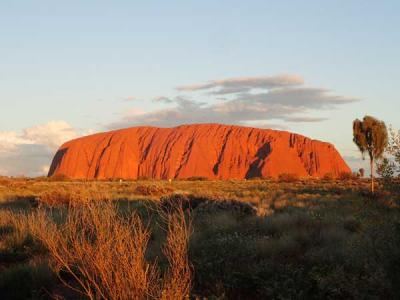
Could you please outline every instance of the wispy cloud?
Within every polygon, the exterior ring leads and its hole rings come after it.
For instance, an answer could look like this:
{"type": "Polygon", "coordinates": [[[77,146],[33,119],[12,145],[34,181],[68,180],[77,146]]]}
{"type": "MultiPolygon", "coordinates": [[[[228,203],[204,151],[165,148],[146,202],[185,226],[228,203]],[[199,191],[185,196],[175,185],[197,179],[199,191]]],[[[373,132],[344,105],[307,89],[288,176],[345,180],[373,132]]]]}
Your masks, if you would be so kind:
{"type": "Polygon", "coordinates": [[[237,95],[234,99],[238,101],[270,104],[300,108],[315,109],[333,108],[338,105],[346,104],[359,101],[359,99],[352,97],[341,96],[332,94],[329,90],[320,88],[306,87],[302,87],[300,88],[284,88],[258,93],[245,93],[237,95]]]}
{"type": "Polygon", "coordinates": [[[277,120],[285,122],[320,122],[328,119],[322,116],[309,116],[313,112],[320,112],[360,100],[352,97],[337,95],[328,89],[306,86],[303,79],[296,75],[282,75],[278,76],[244,77],[216,80],[205,83],[177,87],[178,91],[187,93],[173,97],[160,96],[154,101],[164,103],[173,104],[173,106],[132,115],[126,114],[118,121],[108,125],[108,128],[117,128],[138,125],[172,126],[190,123],[214,123],[247,124],[251,122],[257,122],[261,124],[272,124],[270,120],[277,120]],[[195,95],[197,91],[207,91],[209,96],[195,95]],[[222,100],[218,95],[222,94],[226,95],[222,100]],[[207,98],[207,103],[202,99],[207,98]],[[190,97],[186,94],[191,92],[190,97]]]}
{"type": "Polygon", "coordinates": [[[176,88],[179,91],[191,92],[205,90],[213,90],[209,92],[211,94],[220,95],[237,93],[242,92],[247,92],[253,89],[270,89],[282,87],[294,86],[303,84],[304,80],[300,76],[294,75],[280,75],[276,76],[270,76],[248,77],[240,77],[224,79],[214,80],[209,81],[205,83],[196,84],[190,85],[180,86],[176,88]]]}
{"type": "Polygon", "coordinates": [[[175,101],[174,99],[164,96],[158,96],[152,99],[152,101],[156,103],[165,103],[169,104],[170,103],[174,103],[175,101]]]}
{"type": "Polygon", "coordinates": [[[297,117],[288,117],[284,119],[284,120],[288,122],[299,123],[311,123],[324,121],[328,120],[328,118],[312,117],[302,116],[304,117],[299,116],[297,117]]]}

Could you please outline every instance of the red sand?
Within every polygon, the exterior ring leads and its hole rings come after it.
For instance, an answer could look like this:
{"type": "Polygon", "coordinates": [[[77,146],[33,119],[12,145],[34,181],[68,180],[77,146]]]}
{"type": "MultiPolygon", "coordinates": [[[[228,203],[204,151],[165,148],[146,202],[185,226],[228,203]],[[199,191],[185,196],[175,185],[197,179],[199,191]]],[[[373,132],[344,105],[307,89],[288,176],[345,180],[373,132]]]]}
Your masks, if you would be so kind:
{"type": "Polygon", "coordinates": [[[328,173],[336,177],[341,173],[351,171],[334,146],[328,143],[310,139],[300,135],[282,131],[216,124],[198,124],[196,125],[185,125],[173,128],[137,127],[96,134],[76,139],[63,144],[55,155],[49,172],[49,176],[62,174],[74,179],[101,179],[112,178],[135,179],[139,177],[148,177],[165,179],[174,178],[185,178],[193,176],[200,176],[223,179],[235,178],[239,179],[255,177],[276,177],[283,173],[291,173],[303,177],[321,177],[328,173]]]}

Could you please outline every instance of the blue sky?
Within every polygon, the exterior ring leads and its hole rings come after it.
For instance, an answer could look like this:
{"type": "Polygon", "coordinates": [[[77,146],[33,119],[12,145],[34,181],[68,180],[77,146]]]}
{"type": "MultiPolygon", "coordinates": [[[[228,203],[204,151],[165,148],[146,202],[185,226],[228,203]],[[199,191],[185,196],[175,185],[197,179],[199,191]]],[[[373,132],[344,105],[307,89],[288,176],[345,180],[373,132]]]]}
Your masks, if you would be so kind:
{"type": "Polygon", "coordinates": [[[351,124],[354,119],[369,113],[400,129],[398,86],[400,75],[400,32],[400,1],[40,1],[10,1],[0,2],[0,173],[11,175],[38,175],[46,170],[57,144],[69,138],[92,132],[139,124],[170,125],[182,123],[218,120],[219,112],[223,122],[285,129],[334,143],[352,166],[358,166],[356,159],[360,157],[352,141],[351,124]],[[273,90],[268,83],[297,77],[297,82],[288,85],[290,97],[271,106],[270,94],[273,90]],[[244,80],[251,88],[221,96],[217,93],[228,84],[231,88],[244,80]],[[265,111],[265,118],[249,110],[237,113],[246,104],[252,109],[265,111]],[[188,87],[214,83],[211,89],[192,89],[188,87]],[[262,94],[256,99],[252,98],[256,94],[262,94]]]}

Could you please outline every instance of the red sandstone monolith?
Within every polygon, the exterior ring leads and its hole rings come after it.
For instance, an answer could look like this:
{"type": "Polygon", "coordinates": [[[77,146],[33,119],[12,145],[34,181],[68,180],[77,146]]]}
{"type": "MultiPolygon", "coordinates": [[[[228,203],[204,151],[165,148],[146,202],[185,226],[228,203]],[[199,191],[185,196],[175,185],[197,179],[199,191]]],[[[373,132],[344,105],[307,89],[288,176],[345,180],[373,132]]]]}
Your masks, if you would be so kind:
{"type": "Polygon", "coordinates": [[[322,177],[326,174],[336,177],[341,173],[351,171],[341,156],[332,144],[315,140],[296,134],[284,131],[215,124],[198,124],[194,125],[184,125],[173,128],[136,127],[101,133],[79,138],[65,143],[59,149],[54,158],[48,175],[65,175],[71,178],[80,179],[105,179],[112,178],[135,179],[139,177],[148,177],[160,179],[181,178],[196,176],[219,179],[240,179],[256,177],[276,177],[284,173],[296,174],[300,177],[322,177]]]}

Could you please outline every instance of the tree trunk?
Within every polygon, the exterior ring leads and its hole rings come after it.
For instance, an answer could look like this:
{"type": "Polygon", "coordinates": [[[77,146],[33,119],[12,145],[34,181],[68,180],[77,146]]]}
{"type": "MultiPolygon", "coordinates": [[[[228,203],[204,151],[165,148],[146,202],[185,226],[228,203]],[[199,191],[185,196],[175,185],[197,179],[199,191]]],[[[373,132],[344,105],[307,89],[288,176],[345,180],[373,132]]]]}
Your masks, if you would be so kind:
{"type": "Polygon", "coordinates": [[[370,161],[371,177],[371,191],[373,194],[375,189],[374,188],[374,160],[372,157],[370,161]]]}

